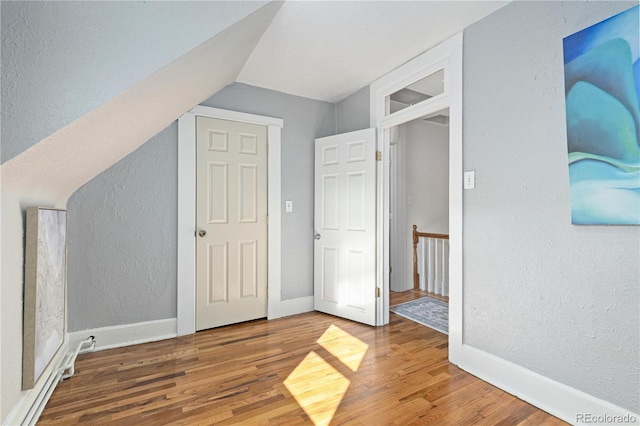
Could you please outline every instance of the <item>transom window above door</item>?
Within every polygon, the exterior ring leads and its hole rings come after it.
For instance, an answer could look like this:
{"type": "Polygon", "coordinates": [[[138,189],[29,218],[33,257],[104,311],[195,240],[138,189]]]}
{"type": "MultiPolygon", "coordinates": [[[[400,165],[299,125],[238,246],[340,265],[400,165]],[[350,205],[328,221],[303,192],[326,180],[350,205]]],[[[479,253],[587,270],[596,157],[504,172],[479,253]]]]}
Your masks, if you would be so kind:
{"type": "Polygon", "coordinates": [[[402,66],[386,76],[387,84],[372,84],[372,106],[371,113],[373,119],[370,125],[390,128],[401,123],[407,122],[424,115],[425,109],[429,113],[437,111],[447,107],[447,99],[450,94],[450,58],[441,56],[429,62],[429,58],[418,57],[420,70],[409,75],[402,74],[402,66]]]}
{"type": "Polygon", "coordinates": [[[442,94],[445,92],[445,73],[443,68],[442,68],[392,93],[386,97],[386,103],[387,107],[385,115],[389,115],[409,107],[420,103],[442,94]]]}

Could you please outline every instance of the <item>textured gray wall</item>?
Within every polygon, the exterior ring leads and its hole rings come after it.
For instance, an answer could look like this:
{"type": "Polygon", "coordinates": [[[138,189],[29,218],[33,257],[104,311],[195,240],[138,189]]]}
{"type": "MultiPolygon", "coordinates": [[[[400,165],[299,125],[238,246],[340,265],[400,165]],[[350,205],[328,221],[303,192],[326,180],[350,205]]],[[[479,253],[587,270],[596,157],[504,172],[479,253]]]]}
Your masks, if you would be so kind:
{"type": "Polygon", "coordinates": [[[7,161],[56,131],[99,106],[265,4],[257,1],[175,2],[90,2],[68,1],[59,2],[1,1],[2,64],[2,142],[1,163],[7,161]]]}
{"type": "Polygon", "coordinates": [[[412,225],[416,224],[421,232],[438,233],[448,234],[449,230],[449,126],[427,122],[421,119],[417,119],[405,124],[405,137],[404,144],[406,152],[406,195],[412,197],[412,204],[406,206],[407,216],[407,244],[412,247],[412,225]]]}
{"type": "Polygon", "coordinates": [[[640,284],[640,227],[571,226],[565,115],[562,38],[633,6],[635,2],[514,2],[465,30],[464,59],[464,168],[476,171],[476,189],[464,191],[464,343],[491,353],[582,391],[636,412],[640,412],[640,284]]]}
{"type": "Polygon", "coordinates": [[[370,128],[370,87],[366,86],[343,100],[336,104],[337,133],[343,133],[370,128]]]}
{"type": "Polygon", "coordinates": [[[132,153],[80,188],[68,201],[68,328],[70,332],[94,328],[176,317],[177,237],[177,121],[132,153]]]}
{"type": "Polygon", "coordinates": [[[406,275],[411,280],[413,270],[412,241],[412,226],[416,223],[420,232],[439,233],[448,234],[449,230],[449,126],[431,123],[418,119],[405,124],[405,137],[402,142],[405,148],[406,169],[406,196],[412,198],[412,205],[406,205],[406,227],[404,235],[407,256],[405,265],[406,275]]]}
{"type": "Polygon", "coordinates": [[[286,300],[313,295],[313,264],[314,152],[314,139],[335,134],[336,128],[334,104],[288,95],[270,90],[239,84],[231,84],[201,104],[206,106],[280,118],[285,121],[282,135],[282,272],[281,299],[286,300]],[[284,200],[292,200],[294,208],[292,213],[284,213],[284,200]]]}
{"type": "MultiPolygon", "coordinates": [[[[153,138],[139,149],[101,174],[77,191],[69,201],[69,246],[68,291],[69,331],[176,317],[177,173],[177,122],[153,138]]],[[[240,84],[232,84],[202,104],[209,106],[285,119],[282,137],[282,198],[294,201],[294,213],[282,213],[282,299],[291,299],[313,295],[313,150],[315,138],[335,134],[335,105],[240,84]]]]}

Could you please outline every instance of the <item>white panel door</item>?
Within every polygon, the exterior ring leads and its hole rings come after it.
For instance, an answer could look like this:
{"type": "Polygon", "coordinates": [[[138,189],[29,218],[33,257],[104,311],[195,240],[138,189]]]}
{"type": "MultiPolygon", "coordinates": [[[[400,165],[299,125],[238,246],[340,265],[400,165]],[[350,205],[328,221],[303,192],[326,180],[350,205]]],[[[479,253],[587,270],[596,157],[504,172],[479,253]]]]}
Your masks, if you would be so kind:
{"type": "Polygon", "coordinates": [[[315,203],[314,284],[314,306],[315,310],[375,326],[376,314],[376,170],[375,128],[318,139],[315,146],[315,203]]]}
{"type": "Polygon", "coordinates": [[[197,116],[197,244],[196,329],[200,330],[260,318],[267,317],[267,127],[263,126],[197,116]]]}

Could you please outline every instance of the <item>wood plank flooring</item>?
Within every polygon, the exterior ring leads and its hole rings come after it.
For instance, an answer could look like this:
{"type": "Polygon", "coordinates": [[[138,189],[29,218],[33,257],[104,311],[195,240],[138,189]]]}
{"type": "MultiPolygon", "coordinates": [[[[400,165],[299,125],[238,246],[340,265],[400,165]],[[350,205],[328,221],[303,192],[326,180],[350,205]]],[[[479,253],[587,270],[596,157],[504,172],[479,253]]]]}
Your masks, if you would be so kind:
{"type": "Polygon", "coordinates": [[[428,296],[436,299],[444,301],[448,303],[449,299],[448,297],[442,296],[424,291],[411,289],[403,292],[396,292],[390,291],[389,303],[391,307],[392,306],[403,303],[413,300],[428,296]]]}
{"type": "MultiPolygon", "coordinates": [[[[459,369],[447,361],[447,336],[393,314],[389,326],[375,328],[315,312],[269,321],[261,320],[200,332],[193,335],[157,342],[81,355],[77,359],[75,376],[57,386],[38,424],[197,425],[217,424],[266,425],[395,425],[559,425],[564,423],[548,414],[459,369]]],[[[418,297],[415,293],[392,293],[392,304],[418,297]]]]}

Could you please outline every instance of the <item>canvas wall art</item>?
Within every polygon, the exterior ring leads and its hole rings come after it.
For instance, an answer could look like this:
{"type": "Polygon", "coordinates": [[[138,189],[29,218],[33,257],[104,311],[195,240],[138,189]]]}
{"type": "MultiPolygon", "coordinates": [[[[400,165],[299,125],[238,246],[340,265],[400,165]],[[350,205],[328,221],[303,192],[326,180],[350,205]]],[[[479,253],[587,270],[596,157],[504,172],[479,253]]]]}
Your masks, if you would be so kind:
{"type": "Polygon", "coordinates": [[[565,38],[563,43],[564,51],[564,61],[569,173],[570,177],[572,223],[582,225],[640,225],[640,88],[639,41],[640,6],[637,6],[565,38]]]}
{"type": "Polygon", "coordinates": [[[27,207],[26,224],[25,271],[23,338],[23,389],[32,389],[35,384],[63,344],[65,329],[66,249],[66,211],[62,210],[37,207],[27,207]]]}

